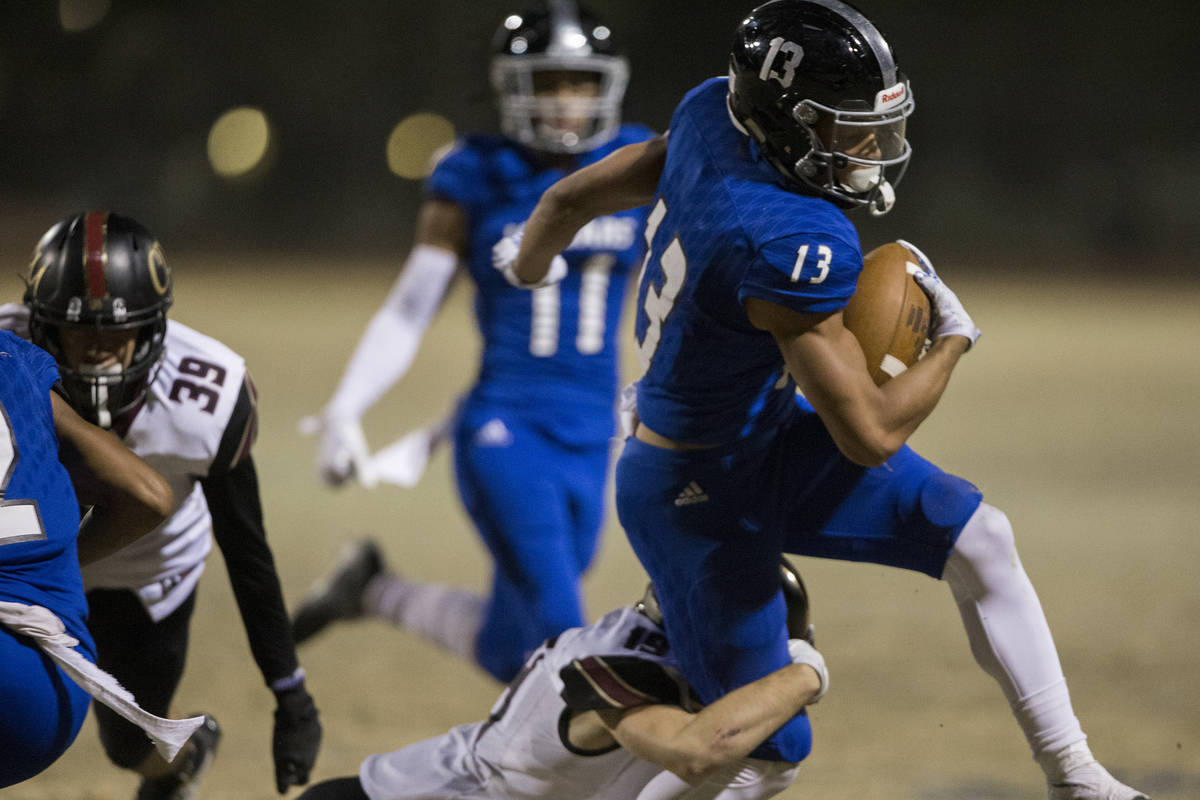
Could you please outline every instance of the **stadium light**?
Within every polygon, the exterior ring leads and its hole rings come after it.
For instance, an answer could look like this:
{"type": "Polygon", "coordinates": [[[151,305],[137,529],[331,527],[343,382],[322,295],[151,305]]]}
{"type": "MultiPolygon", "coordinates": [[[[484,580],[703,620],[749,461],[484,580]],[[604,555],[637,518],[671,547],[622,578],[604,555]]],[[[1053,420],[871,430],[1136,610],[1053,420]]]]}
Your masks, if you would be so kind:
{"type": "Polygon", "coordinates": [[[452,144],[455,136],[455,129],[452,123],[444,117],[435,113],[421,112],[405,118],[392,130],[386,145],[386,156],[389,169],[402,178],[418,180],[428,176],[440,151],[452,144]]]}
{"type": "Polygon", "coordinates": [[[78,33],[92,28],[102,20],[111,8],[110,0],[60,0],[58,5],[59,19],[64,30],[71,33],[78,33]]]}
{"type": "Polygon", "coordinates": [[[236,178],[247,174],[260,165],[267,154],[271,138],[271,126],[265,114],[258,108],[243,106],[225,111],[214,123],[209,133],[207,144],[207,152],[210,164],[215,172],[225,178],[236,178]]]}

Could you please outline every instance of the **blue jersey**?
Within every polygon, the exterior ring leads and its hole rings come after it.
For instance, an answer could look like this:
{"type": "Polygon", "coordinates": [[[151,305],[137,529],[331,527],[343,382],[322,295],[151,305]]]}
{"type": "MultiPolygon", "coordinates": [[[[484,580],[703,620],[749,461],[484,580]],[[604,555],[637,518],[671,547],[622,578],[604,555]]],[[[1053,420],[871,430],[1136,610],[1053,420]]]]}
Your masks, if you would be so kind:
{"type": "MultiPolygon", "coordinates": [[[[531,151],[501,136],[466,135],[438,164],[425,186],[431,197],[455,203],[466,211],[469,228],[467,267],[477,287],[475,311],[483,343],[482,361],[473,400],[538,410],[539,425],[557,440],[575,444],[604,441],[613,435],[618,358],[616,335],[628,275],[641,259],[646,208],[594,220],[584,228],[564,254],[570,270],[562,283],[529,292],[511,287],[491,264],[491,247],[515,226],[526,220],[543,192],[567,173],[545,167],[531,151]]],[[[641,125],[623,125],[614,140],[577,158],[577,167],[593,163],[619,147],[650,138],[653,132],[641,125]]]]}
{"type": "Polygon", "coordinates": [[[76,539],[80,518],[78,503],[68,474],[60,462],[49,392],[59,378],[55,362],[50,355],[8,331],[0,331],[0,396],[4,428],[0,435],[0,599],[44,606],[62,619],[70,633],[91,649],[91,639],[85,628],[86,608],[76,548],[76,539]]]}
{"type": "Polygon", "coordinates": [[[638,386],[637,413],[650,429],[675,440],[708,444],[724,443],[774,425],[794,412],[794,384],[784,369],[783,358],[772,336],[750,325],[743,303],[753,296],[802,313],[832,312],[844,307],[854,292],[863,262],[857,231],[841,210],[827,200],[790,191],[779,174],[731,122],[726,106],[727,79],[710,79],[686,94],[671,121],[666,162],[645,234],[652,247],[638,291],[636,329],[640,357],[648,369],[638,386]]]}

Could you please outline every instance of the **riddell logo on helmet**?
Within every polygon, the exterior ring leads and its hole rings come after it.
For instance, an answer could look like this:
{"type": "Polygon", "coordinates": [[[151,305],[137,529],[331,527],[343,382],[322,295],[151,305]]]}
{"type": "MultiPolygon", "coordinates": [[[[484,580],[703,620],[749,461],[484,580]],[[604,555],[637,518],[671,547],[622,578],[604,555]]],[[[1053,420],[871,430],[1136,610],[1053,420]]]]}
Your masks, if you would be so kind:
{"type": "Polygon", "coordinates": [[[903,103],[906,98],[907,92],[907,87],[902,83],[896,85],[880,91],[876,96],[875,111],[883,111],[903,103]]]}

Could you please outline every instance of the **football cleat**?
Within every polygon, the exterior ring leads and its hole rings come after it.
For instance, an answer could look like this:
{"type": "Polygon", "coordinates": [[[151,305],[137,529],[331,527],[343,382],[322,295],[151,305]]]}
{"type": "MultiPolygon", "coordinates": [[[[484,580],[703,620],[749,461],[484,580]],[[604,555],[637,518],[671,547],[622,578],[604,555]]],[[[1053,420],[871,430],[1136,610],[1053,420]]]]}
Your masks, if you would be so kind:
{"type": "Polygon", "coordinates": [[[135,800],[191,800],[196,797],[200,780],[215,758],[222,731],[214,717],[205,713],[203,724],[192,734],[186,747],[173,763],[177,764],[176,768],[169,774],[154,778],[144,778],[139,787],[135,800]]]}
{"type": "Polygon", "coordinates": [[[1150,800],[1149,796],[1122,783],[1112,776],[1103,766],[1094,760],[1071,771],[1067,778],[1049,783],[1049,800],[1150,800]]]}
{"type": "Polygon", "coordinates": [[[349,544],[344,548],[338,563],[330,574],[313,585],[292,618],[292,632],[294,643],[299,644],[311,638],[333,622],[362,617],[362,596],[371,579],[384,572],[383,558],[376,543],[370,539],[349,544]]]}

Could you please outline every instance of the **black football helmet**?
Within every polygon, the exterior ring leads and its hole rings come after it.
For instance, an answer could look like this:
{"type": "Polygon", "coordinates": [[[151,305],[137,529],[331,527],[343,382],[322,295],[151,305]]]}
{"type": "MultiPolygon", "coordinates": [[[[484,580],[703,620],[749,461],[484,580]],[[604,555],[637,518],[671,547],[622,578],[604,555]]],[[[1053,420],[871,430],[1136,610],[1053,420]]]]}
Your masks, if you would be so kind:
{"type": "Polygon", "coordinates": [[[578,8],[572,0],[546,0],[543,6],[508,16],[494,35],[491,82],[497,96],[503,133],[515,140],[537,150],[564,153],[586,152],[610,140],[620,126],[621,106],[628,80],[628,62],[613,50],[611,30],[588,11],[578,8]],[[547,72],[583,73],[594,78],[597,87],[596,96],[574,98],[538,97],[535,92],[535,75],[547,72]],[[554,120],[564,118],[585,120],[582,130],[557,126],[554,120]]]}
{"type": "MultiPolygon", "coordinates": [[[[780,570],[782,589],[787,610],[787,627],[789,639],[804,639],[813,644],[809,610],[809,596],[799,573],[786,557],[781,557],[780,570]]],[[[643,598],[635,605],[635,609],[659,625],[663,624],[662,612],[653,584],[648,582],[643,598]]]]}
{"type": "Polygon", "coordinates": [[[804,639],[813,644],[813,630],[810,620],[809,595],[798,571],[786,557],[781,557],[781,569],[782,588],[787,609],[787,626],[790,639],[804,639]]]}
{"type": "Polygon", "coordinates": [[[48,230],[34,250],[24,300],[30,310],[31,340],[54,356],[73,407],[87,420],[108,429],[122,413],[141,402],[163,356],[167,309],[173,304],[171,275],[161,247],[149,231],[130,218],[107,212],[89,212],[66,217],[48,230]],[[64,329],[96,333],[135,330],[132,360],[126,367],[98,368],[68,362],[61,338],[64,329]]]}
{"type": "Polygon", "coordinates": [[[754,9],[736,30],[731,50],[727,104],[735,125],[755,140],[765,157],[791,182],[824,195],[844,208],[866,205],[876,217],[889,212],[895,200],[895,191],[913,151],[905,137],[906,120],[915,108],[908,80],[898,67],[891,47],[880,32],[859,10],[839,0],[772,0],[754,9]]]}

